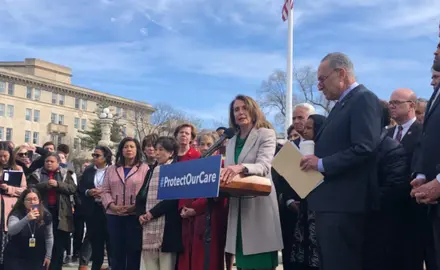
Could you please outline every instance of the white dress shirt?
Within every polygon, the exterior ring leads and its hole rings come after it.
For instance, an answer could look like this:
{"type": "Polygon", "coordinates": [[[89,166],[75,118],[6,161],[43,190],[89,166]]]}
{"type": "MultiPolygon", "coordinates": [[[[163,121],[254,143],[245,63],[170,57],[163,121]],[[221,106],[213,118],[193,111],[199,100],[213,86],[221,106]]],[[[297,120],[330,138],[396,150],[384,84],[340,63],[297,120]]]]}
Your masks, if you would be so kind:
{"type": "MultiPolygon", "coordinates": [[[[416,117],[412,118],[414,119],[411,119],[405,123],[401,125],[403,129],[402,130],[402,134],[401,139],[402,141],[404,137],[407,133],[410,128],[416,120],[416,117]]],[[[394,131],[393,138],[394,139],[396,139],[398,133],[398,129],[399,125],[396,125],[396,127],[394,131]]]]}

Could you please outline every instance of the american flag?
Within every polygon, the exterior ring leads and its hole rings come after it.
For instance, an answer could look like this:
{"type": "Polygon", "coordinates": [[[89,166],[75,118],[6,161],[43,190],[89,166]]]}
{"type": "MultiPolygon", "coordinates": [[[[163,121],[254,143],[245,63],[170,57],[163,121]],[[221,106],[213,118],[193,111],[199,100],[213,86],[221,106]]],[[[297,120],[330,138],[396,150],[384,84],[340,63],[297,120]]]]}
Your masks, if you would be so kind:
{"type": "Polygon", "coordinates": [[[288,18],[289,10],[290,9],[288,8],[293,9],[293,0],[285,0],[282,10],[282,17],[283,21],[286,21],[288,18]]]}

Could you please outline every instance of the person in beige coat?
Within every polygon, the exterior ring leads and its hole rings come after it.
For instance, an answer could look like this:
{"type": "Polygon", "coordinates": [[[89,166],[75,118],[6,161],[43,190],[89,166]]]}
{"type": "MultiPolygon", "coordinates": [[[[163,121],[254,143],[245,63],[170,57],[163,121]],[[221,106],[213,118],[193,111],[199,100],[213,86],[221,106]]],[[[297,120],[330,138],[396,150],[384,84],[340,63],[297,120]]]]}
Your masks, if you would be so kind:
{"type": "MultiPolygon", "coordinates": [[[[272,182],[272,190],[269,196],[230,198],[227,234],[226,252],[235,254],[237,267],[244,269],[275,269],[278,264],[278,258],[277,251],[282,249],[283,245],[277,199],[275,188],[272,182]]],[[[230,106],[230,126],[237,129],[237,135],[230,139],[226,147],[225,169],[221,172],[221,180],[228,185],[237,174],[254,175],[271,178],[271,162],[275,154],[276,142],[275,132],[257,104],[253,99],[247,96],[239,95],[232,102],[230,106]]]]}

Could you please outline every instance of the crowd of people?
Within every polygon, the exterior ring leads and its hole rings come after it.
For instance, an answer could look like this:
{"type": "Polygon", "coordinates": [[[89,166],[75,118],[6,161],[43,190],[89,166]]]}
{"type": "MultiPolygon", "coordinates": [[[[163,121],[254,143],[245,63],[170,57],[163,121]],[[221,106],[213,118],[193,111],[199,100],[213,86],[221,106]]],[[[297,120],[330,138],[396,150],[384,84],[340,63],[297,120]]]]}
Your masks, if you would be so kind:
{"type": "Polygon", "coordinates": [[[440,43],[432,69],[433,96],[428,100],[419,99],[411,89],[400,88],[393,91],[388,101],[383,101],[356,80],[353,64],[343,53],[332,53],[323,58],[318,69],[318,88],[328,100],[336,102],[328,117],[317,114],[313,105],[305,103],[296,105],[293,111],[293,125],[287,130],[288,140],[277,140],[275,131],[256,102],[250,96],[238,95],[229,105],[229,126],[237,132],[213,155],[222,155],[223,161],[220,181],[227,186],[238,175],[255,175],[272,179],[272,191],[268,196],[238,197],[221,196],[214,199],[211,214],[211,240],[209,249],[204,248],[208,199],[158,200],[160,166],[199,159],[216,142],[227,128],[221,127],[214,132],[198,132],[191,123],[179,125],[172,136],[147,135],[141,142],[131,137],[124,138],[114,151],[98,144],[93,151],[91,160],[77,173],[68,161],[70,147],[47,142],[41,147],[27,145],[15,146],[13,142],[0,142],[0,209],[0,269],[60,269],[71,260],[79,260],[79,269],[86,269],[101,270],[107,255],[110,270],[204,270],[205,252],[209,252],[209,270],[232,269],[234,262],[239,269],[275,269],[278,265],[278,251],[282,251],[282,263],[285,270],[387,270],[394,269],[422,270],[425,264],[428,270],[435,270],[440,268],[440,208],[436,206],[440,193],[440,147],[437,133],[440,120],[439,92],[440,82],[440,43]],[[305,199],[301,199],[282,176],[271,167],[272,159],[286,142],[300,147],[301,141],[315,141],[315,154],[304,156],[298,166],[305,171],[320,171],[325,179],[305,199]],[[9,174],[22,172],[18,184],[8,185],[9,174]]]}

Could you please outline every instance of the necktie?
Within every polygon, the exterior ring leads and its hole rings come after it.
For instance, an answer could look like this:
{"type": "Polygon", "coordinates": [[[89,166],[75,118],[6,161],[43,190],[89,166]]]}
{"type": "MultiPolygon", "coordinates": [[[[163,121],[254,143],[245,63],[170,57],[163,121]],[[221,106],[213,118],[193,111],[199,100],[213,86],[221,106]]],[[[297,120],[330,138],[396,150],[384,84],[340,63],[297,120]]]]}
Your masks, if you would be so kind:
{"type": "Polygon", "coordinates": [[[397,128],[398,128],[398,131],[395,139],[400,142],[402,138],[403,128],[400,124],[397,128]]]}

